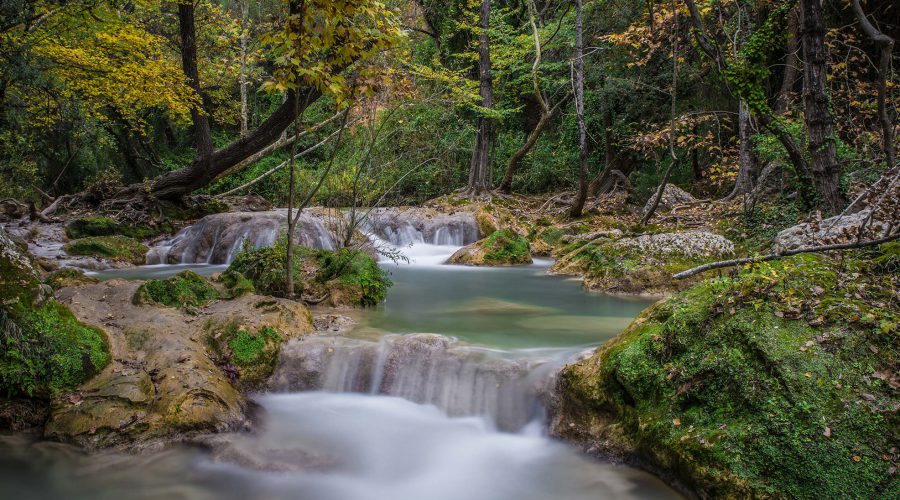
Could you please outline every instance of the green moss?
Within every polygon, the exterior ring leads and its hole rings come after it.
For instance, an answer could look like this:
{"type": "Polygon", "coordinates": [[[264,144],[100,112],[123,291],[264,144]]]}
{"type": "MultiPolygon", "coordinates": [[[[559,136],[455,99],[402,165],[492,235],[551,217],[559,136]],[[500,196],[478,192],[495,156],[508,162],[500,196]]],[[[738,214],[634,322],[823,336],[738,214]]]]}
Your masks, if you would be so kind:
{"type": "Polygon", "coordinates": [[[99,280],[87,275],[82,271],[78,269],[68,268],[64,268],[53,272],[44,279],[44,283],[48,285],[55,290],[67,287],[91,284],[97,284],[99,280]]]}
{"type": "Polygon", "coordinates": [[[531,262],[530,246],[527,240],[519,234],[509,230],[498,230],[486,238],[483,244],[484,250],[484,262],[489,265],[492,264],[527,264],[531,262]]]}
{"type": "Polygon", "coordinates": [[[0,331],[6,332],[0,339],[0,391],[7,397],[22,396],[47,396],[70,390],[100,371],[110,361],[104,334],[95,329],[87,327],[78,322],[65,306],[53,301],[36,308],[23,308],[15,312],[0,309],[0,331]]]}
{"type": "MultiPolygon", "coordinates": [[[[393,284],[371,256],[354,249],[328,250],[316,250],[297,245],[294,249],[293,265],[295,284],[295,294],[301,294],[305,289],[317,296],[327,293],[339,293],[349,297],[352,304],[367,306],[376,304],[384,299],[388,289],[393,284]]],[[[259,293],[281,297],[286,297],[286,246],[282,240],[272,246],[258,249],[248,249],[238,254],[227,271],[239,273],[248,279],[259,293]]]]}
{"type": "Polygon", "coordinates": [[[162,234],[173,232],[173,226],[168,222],[157,224],[123,224],[109,217],[99,216],[92,216],[73,220],[65,227],[66,237],[73,239],[77,239],[89,237],[121,235],[141,240],[158,236],[162,234]]]}
{"type": "Polygon", "coordinates": [[[157,304],[180,309],[191,309],[205,306],[209,302],[218,298],[219,294],[211,284],[203,277],[191,271],[184,271],[172,277],[164,280],[149,280],[140,286],[136,292],[132,302],[136,304],[157,304]]]}
{"type": "Polygon", "coordinates": [[[885,332],[880,325],[897,320],[896,276],[874,273],[865,258],[836,262],[820,258],[799,258],[743,270],[737,279],[711,279],[645,312],[630,328],[587,361],[565,368],[563,377],[566,396],[598,415],[611,415],[632,446],[710,497],[871,498],[896,498],[899,485],[888,472],[900,429],[895,391],[890,387],[891,367],[897,364],[898,344],[896,335],[885,332]],[[835,307],[863,307],[840,301],[849,293],[860,295],[860,302],[882,305],[880,318],[856,319],[845,311],[830,317],[824,312],[835,307]],[[811,285],[831,276],[831,286],[811,285]]]}
{"type": "Polygon", "coordinates": [[[265,326],[254,332],[249,331],[237,322],[233,321],[223,325],[207,324],[206,344],[215,359],[226,373],[230,374],[238,387],[243,390],[256,390],[263,386],[274,371],[284,337],[272,327],[265,326]]]}
{"type": "Polygon", "coordinates": [[[66,244],[64,248],[67,253],[71,255],[97,256],[131,263],[135,265],[145,264],[145,256],[148,250],[147,246],[127,236],[115,235],[113,236],[106,236],[90,237],[74,240],[66,244]]]}
{"type": "Polygon", "coordinates": [[[252,281],[251,281],[242,274],[232,269],[228,269],[217,279],[225,288],[225,293],[224,297],[230,299],[237,298],[249,294],[254,293],[255,289],[252,281]]]}

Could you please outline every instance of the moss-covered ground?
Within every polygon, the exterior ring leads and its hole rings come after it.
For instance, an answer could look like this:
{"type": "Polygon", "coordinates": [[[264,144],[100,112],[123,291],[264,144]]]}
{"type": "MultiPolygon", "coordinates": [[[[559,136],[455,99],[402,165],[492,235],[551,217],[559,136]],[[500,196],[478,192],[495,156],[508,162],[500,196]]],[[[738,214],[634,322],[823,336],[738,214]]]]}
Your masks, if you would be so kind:
{"type": "Polygon", "coordinates": [[[623,333],[588,360],[566,367],[561,378],[564,397],[573,404],[573,419],[601,420],[621,430],[620,445],[637,450],[659,466],[670,471],[704,495],[714,498],[900,498],[900,483],[896,476],[900,430],[897,371],[900,268],[898,246],[885,245],[877,251],[848,255],[841,259],[809,255],[746,267],[735,276],[708,280],[649,309],[623,333]]]}
{"type": "Polygon", "coordinates": [[[72,220],[66,225],[65,232],[67,237],[71,239],[79,239],[89,237],[121,235],[140,240],[151,238],[167,233],[172,233],[174,229],[171,223],[133,224],[124,224],[112,218],[103,216],[89,216],[72,220]]]}

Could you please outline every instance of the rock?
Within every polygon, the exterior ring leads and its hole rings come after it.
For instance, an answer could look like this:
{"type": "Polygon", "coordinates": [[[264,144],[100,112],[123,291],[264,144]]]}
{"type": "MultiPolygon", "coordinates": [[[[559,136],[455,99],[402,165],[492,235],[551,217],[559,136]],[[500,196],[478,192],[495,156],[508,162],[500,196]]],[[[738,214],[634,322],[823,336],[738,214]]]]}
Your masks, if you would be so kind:
{"type": "Polygon", "coordinates": [[[372,210],[364,228],[365,232],[372,233],[395,246],[401,247],[423,242],[438,245],[460,246],[476,241],[482,232],[473,213],[461,211],[449,213],[428,208],[414,207],[391,207],[372,210]]]}
{"type": "Polygon", "coordinates": [[[871,213],[868,209],[853,214],[834,217],[820,221],[799,224],[779,232],[773,242],[776,251],[790,250],[803,247],[847,243],[857,240],[860,228],[865,221],[866,225],[862,236],[863,240],[880,238],[887,227],[886,221],[874,220],[866,221],[871,213]]]}
{"type": "Polygon", "coordinates": [[[588,233],[572,235],[564,235],[561,239],[562,242],[568,244],[586,241],[592,241],[600,238],[617,239],[622,237],[624,233],[618,229],[607,230],[595,231],[588,233]]]}
{"type": "Polygon", "coordinates": [[[204,322],[178,309],[133,305],[131,298],[141,283],[112,280],[100,284],[66,288],[59,292],[60,299],[72,304],[73,311],[80,320],[102,326],[108,335],[113,361],[97,376],[70,394],[64,394],[54,399],[45,432],[47,438],[78,444],[89,449],[112,447],[131,449],[163,442],[184,440],[200,434],[242,429],[248,424],[250,405],[223,369],[210,355],[204,343],[204,334],[216,330],[216,325],[233,324],[244,330],[256,332],[266,328],[278,331],[281,338],[293,338],[313,330],[308,309],[293,301],[248,295],[229,301],[217,301],[196,311],[208,320],[204,322]]]}
{"type": "Polygon", "coordinates": [[[734,243],[719,235],[704,231],[688,231],[684,232],[643,235],[637,237],[620,239],[614,244],[621,248],[630,248],[643,252],[661,255],[679,255],[691,258],[721,257],[734,254],[734,243]]]}
{"type": "Polygon", "coordinates": [[[64,268],[53,272],[44,279],[44,282],[54,290],[58,290],[67,287],[100,283],[98,279],[87,275],[81,270],[73,268],[64,268]]]}
{"type": "MultiPolygon", "coordinates": [[[[669,211],[677,205],[685,203],[690,203],[698,201],[693,196],[677,186],[671,183],[667,183],[657,209],[657,211],[669,211]]],[[[646,203],[642,210],[642,214],[646,214],[650,209],[654,201],[656,190],[646,203]]]]}
{"type": "Polygon", "coordinates": [[[510,230],[500,230],[492,233],[489,237],[466,246],[455,252],[446,263],[476,266],[493,266],[526,265],[532,263],[529,243],[524,237],[510,230]]]}
{"type": "Polygon", "coordinates": [[[346,316],[334,314],[322,314],[314,317],[313,320],[313,324],[316,331],[322,333],[326,332],[334,334],[344,332],[352,328],[357,323],[351,318],[346,316]]]}

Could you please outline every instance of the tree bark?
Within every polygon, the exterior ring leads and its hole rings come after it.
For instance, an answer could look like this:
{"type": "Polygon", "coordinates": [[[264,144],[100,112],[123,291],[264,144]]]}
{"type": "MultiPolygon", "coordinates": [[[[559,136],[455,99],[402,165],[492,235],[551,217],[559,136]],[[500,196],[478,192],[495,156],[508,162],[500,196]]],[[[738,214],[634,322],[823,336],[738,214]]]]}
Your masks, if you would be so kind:
{"type": "Polygon", "coordinates": [[[579,217],[582,213],[587,196],[588,186],[587,148],[586,127],[584,113],[583,36],[583,9],[582,0],[576,0],[575,41],[574,72],[575,102],[579,133],[579,189],[568,215],[572,218],[579,217]]]}
{"type": "Polygon", "coordinates": [[[750,111],[743,99],[739,104],[738,128],[739,146],[739,172],[733,189],[726,199],[733,199],[734,197],[744,195],[750,193],[753,189],[756,176],[756,165],[754,159],[750,140],[751,126],[751,116],[750,111]]]}
{"type": "MultiPolygon", "coordinates": [[[[468,186],[469,194],[478,194],[491,189],[492,165],[495,136],[494,118],[483,116],[479,118],[479,125],[472,157],[468,186]]],[[[493,86],[489,38],[490,16],[490,0],[482,0],[480,11],[479,60],[479,74],[481,103],[482,107],[489,110],[493,108],[493,86]]]]}
{"type": "Polygon", "coordinates": [[[888,171],[895,166],[894,133],[894,122],[887,104],[887,81],[889,76],[894,40],[876,28],[869,21],[861,7],[859,0],[852,0],[853,9],[862,30],[869,40],[879,47],[880,53],[879,65],[878,110],[879,121],[882,129],[883,143],[882,147],[888,171]]]}
{"type": "Polygon", "coordinates": [[[798,55],[799,50],[798,37],[798,17],[797,10],[793,9],[788,16],[788,30],[786,46],[785,68],[781,87],[774,110],[776,114],[781,115],[786,113],[789,108],[791,95],[797,80],[800,62],[798,55]]]}
{"type": "Polygon", "coordinates": [[[247,67],[248,45],[248,35],[247,31],[248,27],[249,13],[248,0],[240,0],[241,19],[240,54],[240,71],[239,82],[241,113],[240,122],[240,137],[246,136],[248,129],[248,90],[247,67]]]}
{"type": "Polygon", "coordinates": [[[846,202],[840,190],[840,167],[837,161],[833,120],[829,107],[826,78],[828,53],[825,44],[825,27],[820,0],[801,0],[802,22],[802,44],[804,63],[804,110],[810,158],[810,168],[821,206],[829,213],[839,213],[846,202]]]}
{"type": "Polygon", "coordinates": [[[193,2],[178,3],[179,30],[181,41],[181,48],[182,68],[189,81],[189,85],[194,91],[199,99],[199,103],[191,108],[191,114],[193,125],[194,146],[197,151],[198,159],[208,161],[213,149],[209,123],[207,114],[203,108],[203,96],[199,76],[197,60],[197,49],[195,23],[195,11],[193,2]]]}

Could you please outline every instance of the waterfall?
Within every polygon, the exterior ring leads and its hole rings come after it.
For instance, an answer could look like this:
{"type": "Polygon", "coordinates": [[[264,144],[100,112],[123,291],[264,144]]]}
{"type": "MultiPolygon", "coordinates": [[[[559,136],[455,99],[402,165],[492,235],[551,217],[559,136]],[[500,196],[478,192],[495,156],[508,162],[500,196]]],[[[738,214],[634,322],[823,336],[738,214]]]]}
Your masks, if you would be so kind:
{"type": "MultiPolygon", "coordinates": [[[[224,213],[207,216],[182,230],[173,237],[150,248],[146,256],[146,264],[229,264],[246,244],[256,248],[271,246],[287,229],[287,210],[278,209],[273,211],[224,213]]],[[[459,247],[476,241],[480,235],[472,213],[441,214],[427,209],[384,208],[371,211],[361,230],[375,244],[383,244],[400,249],[414,245],[436,245],[450,247],[459,247]]],[[[334,232],[328,228],[337,225],[328,216],[317,210],[304,210],[300,217],[297,238],[298,244],[314,248],[334,250],[337,246],[334,232]]]]}
{"type": "Polygon", "coordinates": [[[342,337],[311,337],[287,343],[283,346],[278,366],[270,382],[270,389],[281,392],[320,390],[331,392],[344,392],[382,394],[400,397],[417,403],[432,404],[444,410],[451,416],[484,416],[502,430],[517,431],[543,414],[542,398],[548,379],[565,359],[560,350],[508,352],[463,344],[454,338],[435,334],[413,334],[409,335],[385,335],[379,342],[342,337]]]}

